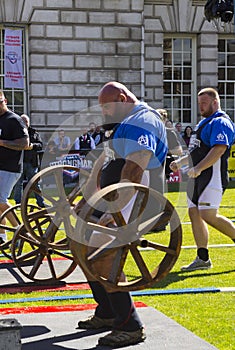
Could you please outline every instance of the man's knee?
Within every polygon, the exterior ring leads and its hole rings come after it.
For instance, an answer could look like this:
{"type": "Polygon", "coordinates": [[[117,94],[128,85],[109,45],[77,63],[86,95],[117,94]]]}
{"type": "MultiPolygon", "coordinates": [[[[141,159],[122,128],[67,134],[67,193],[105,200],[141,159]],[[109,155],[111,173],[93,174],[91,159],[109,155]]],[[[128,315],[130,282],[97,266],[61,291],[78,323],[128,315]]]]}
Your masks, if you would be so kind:
{"type": "Polygon", "coordinates": [[[207,223],[210,224],[214,222],[216,217],[216,210],[200,210],[200,215],[203,220],[207,223]]]}
{"type": "Polygon", "coordinates": [[[188,211],[189,217],[191,221],[197,218],[198,218],[199,214],[197,207],[192,207],[188,209],[188,211]]]}

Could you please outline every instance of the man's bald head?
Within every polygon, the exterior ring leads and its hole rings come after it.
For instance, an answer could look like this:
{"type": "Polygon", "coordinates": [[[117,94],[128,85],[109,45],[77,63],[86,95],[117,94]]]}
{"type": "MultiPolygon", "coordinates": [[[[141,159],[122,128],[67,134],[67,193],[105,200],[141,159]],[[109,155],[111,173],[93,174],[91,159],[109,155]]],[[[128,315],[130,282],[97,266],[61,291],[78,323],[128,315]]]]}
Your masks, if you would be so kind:
{"type": "Polygon", "coordinates": [[[130,113],[134,106],[139,102],[136,96],[124,85],[118,82],[109,82],[102,87],[99,93],[98,99],[100,105],[102,109],[103,116],[105,117],[105,123],[117,123],[121,121],[124,117],[130,113]]]}
{"type": "Polygon", "coordinates": [[[28,115],[24,114],[22,114],[21,117],[26,126],[29,127],[30,125],[30,119],[28,115]]]}
{"type": "Polygon", "coordinates": [[[98,98],[101,105],[105,103],[114,102],[125,102],[134,103],[138,101],[137,97],[124,85],[118,82],[113,81],[108,83],[104,85],[100,91],[98,98]]]}

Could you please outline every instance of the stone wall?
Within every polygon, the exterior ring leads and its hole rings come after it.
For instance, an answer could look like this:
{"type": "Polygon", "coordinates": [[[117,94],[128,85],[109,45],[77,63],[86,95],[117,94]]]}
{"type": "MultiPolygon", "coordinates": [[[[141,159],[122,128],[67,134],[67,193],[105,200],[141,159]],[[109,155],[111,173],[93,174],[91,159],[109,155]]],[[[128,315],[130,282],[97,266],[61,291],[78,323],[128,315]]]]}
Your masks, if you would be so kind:
{"type": "MultiPolygon", "coordinates": [[[[1,23],[23,25],[27,27],[28,45],[28,65],[29,69],[28,80],[29,111],[25,111],[31,115],[32,124],[40,130],[53,131],[59,125],[64,123],[64,127],[69,130],[81,130],[94,118],[98,124],[101,120],[101,116],[97,112],[97,95],[101,86],[109,80],[117,80],[125,83],[139,98],[143,98],[153,106],[161,107],[163,100],[163,38],[166,33],[184,33],[192,34],[197,37],[198,65],[198,86],[209,85],[216,85],[217,77],[217,53],[216,46],[218,31],[212,24],[205,20],[203,13],[205,1],[195,0],[167,0],[163,1],[155,0],[21,0],[1,0],[0,9],[0,17],[1,23]],[[81,112],[89,110],[90,114],[81,112]]],[[[233,32],[232,25],[227,27],[227,32],[233,32]]]]}

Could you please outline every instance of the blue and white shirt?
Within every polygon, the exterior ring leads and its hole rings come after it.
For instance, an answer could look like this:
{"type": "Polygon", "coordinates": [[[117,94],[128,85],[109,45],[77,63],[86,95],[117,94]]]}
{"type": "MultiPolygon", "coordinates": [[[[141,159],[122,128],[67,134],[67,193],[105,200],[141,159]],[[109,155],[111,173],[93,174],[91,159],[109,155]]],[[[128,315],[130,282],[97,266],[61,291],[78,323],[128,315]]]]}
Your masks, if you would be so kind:
{"type": "Polygon", "coordinates": [[[129,154],[146,149],[152,152],[152,156],[146,169],[152,169],[160,167],[163,163],[166,157],[168,149],[167,145],[166,130],[157,112],[149,107],[145,102],[141,102],[136,106],[134,107],[130,113],[118,126],[113,135],[113,149],[119,157],[125,159],[129,154]]]}
{"type": "MultiPolygon", "coordinates": [[[[203,143],[207,146],[211,148],[218,144],[226,145],[229,149],[234,142],[235,138],[235,125],[227,115],[224,111],[219,110],[211,116],[200,121],[196,127],[195,131],[196,133],[199,128],[203,128],[201,132],[200,137],[203,143]]],[[[192,142],[190,139],[190,148],[200,146],[192,136],[192,142]]]]}

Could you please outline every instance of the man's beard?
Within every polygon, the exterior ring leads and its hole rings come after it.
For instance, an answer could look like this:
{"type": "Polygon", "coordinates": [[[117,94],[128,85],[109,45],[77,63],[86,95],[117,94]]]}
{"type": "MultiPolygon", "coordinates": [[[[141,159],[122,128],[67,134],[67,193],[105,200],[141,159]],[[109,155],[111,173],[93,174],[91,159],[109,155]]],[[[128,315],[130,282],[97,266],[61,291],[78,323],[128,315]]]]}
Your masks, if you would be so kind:
{"type": "Polygon", "coordinates": [[[109,130],[111,130],[115,128],[119,123],[108,123],[101,125],[101,128],[106,131],[109,130]]]}
{"type": "Polygon", "coordinates": [[[212,108],[210,108],[210,109],[201,115],[205,118],[209,117],[214,113],[212,108]]]}

